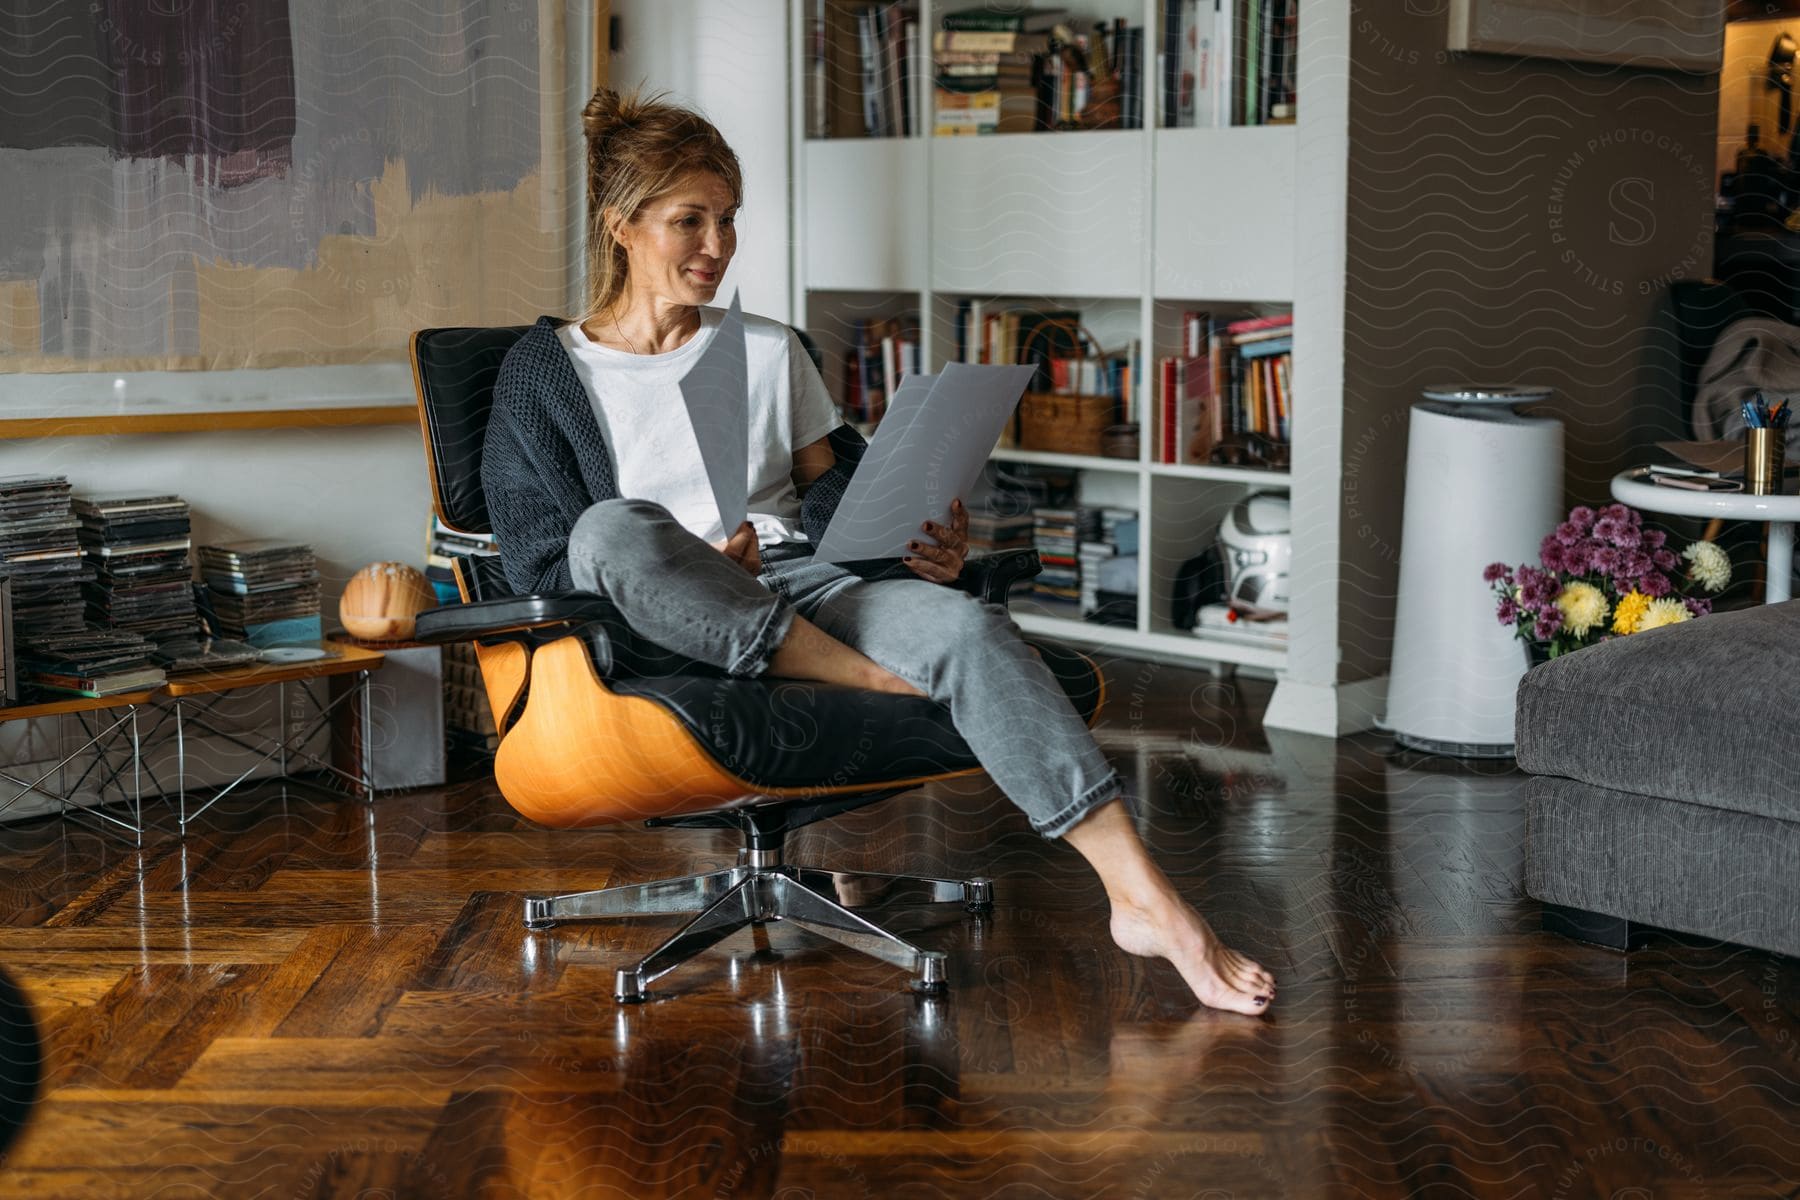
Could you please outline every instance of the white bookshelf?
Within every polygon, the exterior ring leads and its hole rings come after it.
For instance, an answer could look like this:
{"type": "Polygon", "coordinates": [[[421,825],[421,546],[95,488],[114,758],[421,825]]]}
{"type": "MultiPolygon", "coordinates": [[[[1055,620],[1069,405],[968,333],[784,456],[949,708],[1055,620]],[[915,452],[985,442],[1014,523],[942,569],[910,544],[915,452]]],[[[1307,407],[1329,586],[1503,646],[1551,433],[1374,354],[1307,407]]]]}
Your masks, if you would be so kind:
{"type": "MultiPolygon", "coordinates": [[[[1315,197],[1299,192],[1303,152],[1318,153],[1322,130],[1309,114],[1309,82],[1324,75],[1306,45],[1316,22],[1327,40],[1341,38],[1340,21],[1322,0],[1301,7],[1300,125],[1158,129],[1160,0],[1065,5],[1083,18],[1123,17],[1146,30],[1145,129],[1004,134],[965,138],[807,139],[805,30],[812,4],[790,4],[794,303],[792,318],[826,343],[845,340],[828,325],[905,309],[921,314],[922,362],[936,371],[954,354],[956,302],[973,297],[990,306],[1075,308],[1108,348],[1135,337],[1144,349],[1134,408],[1144,431],[1137,460],[1001,448],[995,459],[1080,469],[1082,503],[1122,504],[1140,516],[1139,614],[1136,628],[1097,625],[1027,597],[1014,602],[1021,627],[1140,659],[1259,667],[1285,679],[1297,648],[1316,664],[1336,660],[1335,606],[1308,628],[1303,605],[1292,615],[1290,647],[1237,644],[1173,629],[1168,610],[1175,567],[1204,548],[1230,504],[1256,489],[1282,490],[1320,512],[1337,477],[1253,468],[1150,462],[1147,411],[1155,359],[1176,349],[1180,313],[1191,308],[1229,316],[1295,310],[1297,379],[1337,377],[1332,371],[1305,371],[1303,355],[1341,356],[1342,277],[1299,287],[1315,197]],[[1311,309],[1326,300],[1319,330],[1306,331],[1311,309]]],[[[1296,387],[1292,429],[1295,463],[1338,456],[1338,445],[1307,445],[1316,432],[1337,439],[1338,395],[1296,387]]],[[[1296,590],[1336,591],[1336,563],[1297,564],[1296,590]]],[[[929,60],[929,35],[944,12],[977,4],[921,0],[921,54],[929,60]]],[[[1310,700],[1290,727],[1338,733],[1343,721],[1310,700]]],[[[1338,101],[1315,104],[1333,124],[1323,143],[1347,146],[1338,101]]],[[[929,130],[929,82],[918,90],[915,128],[929,130]]],[[[834,395],[841,377],[841,357],[826,364],[834,395]]],[[[930,80],[928,61],[915,65],[915,79],[930,80]]],[[[1341,81],[1324,81],[1319,92],[1342,90],[1341,81]]]]}

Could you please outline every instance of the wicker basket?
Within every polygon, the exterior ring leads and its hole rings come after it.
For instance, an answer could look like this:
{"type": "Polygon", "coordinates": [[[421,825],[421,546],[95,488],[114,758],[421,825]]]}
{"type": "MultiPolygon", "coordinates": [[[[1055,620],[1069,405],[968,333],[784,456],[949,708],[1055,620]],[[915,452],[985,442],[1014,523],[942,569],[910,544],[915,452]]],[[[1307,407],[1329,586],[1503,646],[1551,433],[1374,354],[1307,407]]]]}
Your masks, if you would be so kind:
{"type": "MultiPolygon", "coordinates": [[[[1117,400],[1109,395],[1068,394],[1028,391],[1022,397],[1019,408],[1019,445],[1021,449],[1091,456],[1101,456],[1104,431],[1117,421],[1117,400]]],[[[1048,329],[1059,328],[1072,331],[1099,357],[1099,344],[1085,328],[1064,323],[1045,323],[1033,331],[1032,340],[1048,329]]],[[[1029,365],[1029,341],[1019,349],[1022,362],[1029,365]]]]}

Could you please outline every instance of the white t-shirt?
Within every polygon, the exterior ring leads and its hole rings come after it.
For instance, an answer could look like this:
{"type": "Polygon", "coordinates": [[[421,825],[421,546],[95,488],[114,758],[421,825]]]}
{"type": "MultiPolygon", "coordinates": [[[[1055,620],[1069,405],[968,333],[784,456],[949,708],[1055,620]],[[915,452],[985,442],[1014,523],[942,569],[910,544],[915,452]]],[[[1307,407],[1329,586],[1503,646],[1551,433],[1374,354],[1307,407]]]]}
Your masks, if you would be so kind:
{"type": "MultiPolygon", "coordinates": [[[[638,355],[597,344],[575,322],[560,326],[558,333],[590,398],[614,466],[621,497],[651,500],[666,507],[682,526],[710,543],[725,540],[724,530],[679,385],[717,331],[725,311],[702,306],[700,328],[681,348],[658,355],[638,355]]],[[[807,540],[799,525],[800,505],[791,477],[794,450],[818,441],[842,422],[802,344],[787,326],[770,319],[745,313],[744,323],[748,365],[749,423],[748,517],[763,544],[807,540]]]]}

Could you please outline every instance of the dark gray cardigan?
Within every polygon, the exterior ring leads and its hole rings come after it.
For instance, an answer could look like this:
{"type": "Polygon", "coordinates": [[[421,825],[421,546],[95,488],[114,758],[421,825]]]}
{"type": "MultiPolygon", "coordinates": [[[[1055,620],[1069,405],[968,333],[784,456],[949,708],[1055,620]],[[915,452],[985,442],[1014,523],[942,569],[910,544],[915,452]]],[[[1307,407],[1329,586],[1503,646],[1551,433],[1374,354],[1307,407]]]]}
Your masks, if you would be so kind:
{"type": "MultiPolygon", "coordinates": [[[[567,557],[569,535],[581,514],[594,503],[619,496],[615,471],[586,390],[556,332],[566,319],[542,315],[506,354],[497,377],[483,453],[481,476],[487,509],[509,586],[519,594],[564,592],[574,589],[567,557]]],[[[801,527],[815,545],[833,514],[866,444],[852,428],[842,425],[829,436],[838,463],[811,486],[801,501],[801,527]]]]}

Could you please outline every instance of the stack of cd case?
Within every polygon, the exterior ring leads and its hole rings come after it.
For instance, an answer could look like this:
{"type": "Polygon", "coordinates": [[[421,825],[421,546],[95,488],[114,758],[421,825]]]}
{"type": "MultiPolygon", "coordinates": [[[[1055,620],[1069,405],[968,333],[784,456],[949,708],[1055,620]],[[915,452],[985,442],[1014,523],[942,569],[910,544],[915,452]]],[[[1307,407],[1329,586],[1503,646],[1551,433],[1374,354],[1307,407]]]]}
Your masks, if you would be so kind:
{"type": "Polygon", "coordinates": [[[66,476],[19,475],[0,477],[0,573],[11,578],[14,634],[21,645],[43,636],[81,632],[86,626],[82,585],[94,575],[83,558],[77,536],[78,523],[71,507],[70,486],[66,476]]]}
{"type": "Polygon", "coordinates": [[[17,665],[27,681],[46,691],[96,697],[160,687],[166,680],[163,670],[150,661],[156,645],[136,633],[92,630],[76,633],[45,636],[20,649],[17,665]]]}
{"type": "Polygon", "coordinates": [[[79,539],[95,578],[85,588],[88,621],[98,628],[135,632],[153,641],[194,638],[199,627],[191,584],[189,504],[173,494],[77,497],[72,504],[79,523],[79,539]]]}
{"type": "Polygon", "coordinates": [[[316,640],[322,636],[320,577],[311,545],[268,539],[200,546],[199,561],[218,635],[261,647],[316,640]]]}

